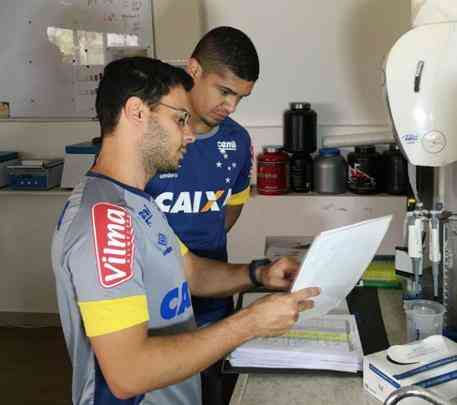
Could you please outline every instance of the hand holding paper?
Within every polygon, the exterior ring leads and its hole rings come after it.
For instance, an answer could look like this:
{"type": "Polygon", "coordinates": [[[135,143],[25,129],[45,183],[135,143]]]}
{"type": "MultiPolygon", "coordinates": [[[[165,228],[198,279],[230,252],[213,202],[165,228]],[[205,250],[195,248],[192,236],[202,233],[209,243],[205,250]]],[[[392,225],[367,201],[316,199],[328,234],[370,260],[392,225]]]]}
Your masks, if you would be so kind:
{"type": "Polygon", "coordinates": [[[288,257],[283,257],[269,265],[260,269],[260,279],[263,286],[270,289],[289,290],[299,270],[299,263],[294,258],[288,257]]]}
{"type": "Polygon", "coordinates": [[[300,312],[311,309],[314,305],[312,299],[319,294],[320,290],[317,288],[306,288],[292,293],[278,293],[270,294],[258,300],[245,309],[249,317],[249,326],[255,337],[265,337],[281,335],[285,333],[297,322],[300,312]]]}

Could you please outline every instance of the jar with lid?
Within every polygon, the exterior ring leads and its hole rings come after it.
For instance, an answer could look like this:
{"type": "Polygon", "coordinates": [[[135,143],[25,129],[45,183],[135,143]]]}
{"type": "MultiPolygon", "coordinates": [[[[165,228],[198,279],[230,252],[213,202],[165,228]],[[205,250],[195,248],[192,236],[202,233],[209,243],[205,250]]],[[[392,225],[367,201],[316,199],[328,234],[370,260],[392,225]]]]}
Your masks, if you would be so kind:
{"type": "Polygon", "coordinates": [[[383,181],[383,191],[389,194],[398,195],[407,194],[409,183],[408,176],[407,161],[396,144],[390,144],[389,149],[382,153],[382,156],[384,172],[383,181]]]}
{"type": "Polygon", "coordinates": [[[365,146],[359,146],[355,147],[355,151],[348,154],[348,187],[350,191],[359,194],[372,194],[380,191],[380,184],[382,184],[381,173],[381,155],[376,150],[375,146],[371,145],[367,145],[365,146]]]}
{"type": "Polygon", "coordinates": [[[287,193],[289,186],[289,157],[287,153],[283,151],[282,146],[276,145],[268,145],[263,147],[263,153],[258,156],[257,161],[257,190],[259,194],[270,195],[279,195],[287,193]]]}
{"type": "Polygon", "coordinates": [[[313,160],[310,154],[303,152],[296,152],[291,155],[290,160],[290,188],[295,192],[309,192],[312,190],[313,182],[313,160]]]}
{"type": "Polygon", "coordinates": [[[317,113],[311,109],[311,104],[306,102],[294,102],[290,104],[290,110],[284,111],[284,123],[283,130],[284,150],[290,153],[300,152],[313,153],[316,149],[317,127],[317,113]]]}
{"type": "Polygon", "coordinates": [[[338,148],[323,148],[319,150],[319,154],[314,161],[314,189],[317,193],[328,194],[340,194],[346,192],[347,172],[347,165],[343,155],[342,157],[338,148]]]}

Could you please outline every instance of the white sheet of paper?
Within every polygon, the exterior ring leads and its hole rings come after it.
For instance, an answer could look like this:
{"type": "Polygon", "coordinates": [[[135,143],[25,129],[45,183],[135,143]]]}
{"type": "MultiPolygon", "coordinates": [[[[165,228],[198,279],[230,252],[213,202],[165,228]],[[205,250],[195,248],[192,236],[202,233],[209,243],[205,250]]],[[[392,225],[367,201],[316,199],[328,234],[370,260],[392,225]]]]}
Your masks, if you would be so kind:
{"type": "Polygon", "coordinates": [[[322,232],[315,238],[300,268],[299,273],[291,289],[294,292],[306,287],[316,286],[321,288],[321,294],[313,299],[315,304],[314,308],[303,313],[306,318],[312,318],[322,316],[337,306],[349,293],[359,280],[376,253],[386,233],[393,215],[385,216],[322,232]]]}

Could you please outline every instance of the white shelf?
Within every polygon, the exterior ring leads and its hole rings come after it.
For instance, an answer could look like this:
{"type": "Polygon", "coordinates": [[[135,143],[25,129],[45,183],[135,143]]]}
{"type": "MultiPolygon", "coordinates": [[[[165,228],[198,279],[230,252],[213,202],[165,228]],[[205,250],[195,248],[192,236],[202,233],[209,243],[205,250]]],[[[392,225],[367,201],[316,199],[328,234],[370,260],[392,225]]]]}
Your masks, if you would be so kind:
{"type": "Polygon", "coordinates": [[[58,188],[54,188],[47,190],[14,190],[8,187],[0,189],[0,195],[28,195],[26,196],[32,195],[55,196],[69,196],[73,190],[67,189],[58,188]]]}
{"type": "Polygon", "coordinates": [[[257,198],[259,197],[264,198],[286,198],[307,197],[314,198],[312,197],[329,198],[372,198],[376,199],[383,198],[398,198],[406,200],[407,196],[403,195],[393,195],[385,193],[369,194],[358,194],[347,191],[347,192],[340,194],[323,194],[314,192],[302,193],[290,192],[286,194],[274,195],[269,195],[259,194],[255,186],[252,186],[251,191],[251,196],[257,198]]]}

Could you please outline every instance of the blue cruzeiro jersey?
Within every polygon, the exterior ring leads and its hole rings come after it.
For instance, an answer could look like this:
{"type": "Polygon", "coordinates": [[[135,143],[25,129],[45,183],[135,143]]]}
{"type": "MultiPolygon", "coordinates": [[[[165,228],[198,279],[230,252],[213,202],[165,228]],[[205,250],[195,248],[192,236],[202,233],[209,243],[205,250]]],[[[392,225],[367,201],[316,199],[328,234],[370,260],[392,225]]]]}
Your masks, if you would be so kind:
{"type": "MultiPolygon", "coordinates": [[[[244,204],[249,197],[250,174],[252,162],[251,139],[246,130],[230,118],[226,118],[222,123],[207,134],[199,135],[194,143],[189,145],[179,168],[176,173],[159,173],[146,185],[146,192],[150,193],[159,207],[165,214],[169,223],[182,242],[194,253],[201,256],[226,261],[227,256],[224,206],[244,204]]],[[[194,299],[193,301],[196,317],[199,324],[216,320],[225,316],[232,306],[231,299],[194,299]]]]}

